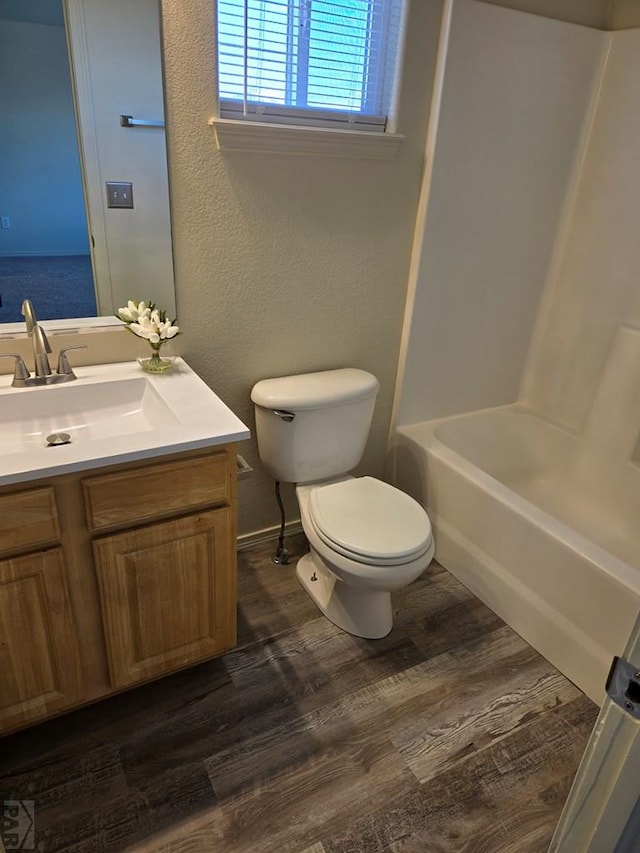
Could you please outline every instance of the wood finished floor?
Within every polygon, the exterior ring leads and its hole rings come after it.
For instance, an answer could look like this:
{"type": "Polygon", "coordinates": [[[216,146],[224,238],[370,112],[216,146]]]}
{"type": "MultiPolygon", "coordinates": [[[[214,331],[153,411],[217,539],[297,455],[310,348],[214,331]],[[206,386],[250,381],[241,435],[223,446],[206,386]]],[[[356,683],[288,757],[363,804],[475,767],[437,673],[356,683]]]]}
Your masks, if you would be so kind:
{"type": "MultiPolygon", "coordinates": [[[[598,710],[591,702],[435,562],[421,579],[395,596],[395,626],[387,639],[367,641],[346,635],[321,616],[296,581],[293,567],[273,566],[270,545],[239,555],[239,635],[237,648],[227,656],[17,734],[0,741],[0,799],[27,799],[35,801],[36,849],[44,853],[112,853],[125,850],[137,853],[442,853],[535,853],[546,850],[598,710]]],[[[300,538],[291,543],[300,554],[303,544],[300,538]]]]}

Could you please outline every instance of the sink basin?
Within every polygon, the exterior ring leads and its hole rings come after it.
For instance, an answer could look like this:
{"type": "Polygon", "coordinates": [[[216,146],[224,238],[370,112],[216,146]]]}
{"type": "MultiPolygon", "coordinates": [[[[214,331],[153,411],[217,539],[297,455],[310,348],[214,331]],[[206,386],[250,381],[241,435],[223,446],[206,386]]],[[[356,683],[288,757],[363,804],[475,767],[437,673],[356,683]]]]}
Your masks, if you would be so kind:
{"type": "Polygon", "coordinates": [[[77,381],[65,384],[23,389],[12,388],[10,375],[0,376],[0,484],[6,484],[169,453],[241,440],[249,437],[248,429],[188,366],[181,358],[173,371],[165,375],[143,374],[136,362],[81,367],[76,369],[77,381]],[[71,443],[48,446],[47,437],[60,432],[68,434],[71,443]]]}
{"type": "Polygon", "coordinates": [[[177,425],[179,420],[144,376],[109,382],[98,382],[84,385],[77,381],[69,384],[32,389],[26,395],[23,388],[3,397],[0,415],[1,456],[48,446],[47,437],[53,433],[65,432],[69,435],[72,443],[105,439],[177,425]]]}

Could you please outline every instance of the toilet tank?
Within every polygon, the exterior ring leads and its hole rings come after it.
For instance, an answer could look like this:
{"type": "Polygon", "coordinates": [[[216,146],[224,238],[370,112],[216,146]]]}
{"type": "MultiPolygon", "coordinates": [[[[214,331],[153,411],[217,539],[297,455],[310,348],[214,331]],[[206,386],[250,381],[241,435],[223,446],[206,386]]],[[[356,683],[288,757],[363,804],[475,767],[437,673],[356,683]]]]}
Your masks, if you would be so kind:
{"type": "Polygon", "coordinates": [[[358,464],[364,451],[379,386],[378,380],[368,372],[352,368],[341,369],[262,380],[252,388],[251,398],[255,406],[258,447],[262,463],[269,474],[277,480],[286,482],[305,483],[333,478],[347,473],[358,464]]]}

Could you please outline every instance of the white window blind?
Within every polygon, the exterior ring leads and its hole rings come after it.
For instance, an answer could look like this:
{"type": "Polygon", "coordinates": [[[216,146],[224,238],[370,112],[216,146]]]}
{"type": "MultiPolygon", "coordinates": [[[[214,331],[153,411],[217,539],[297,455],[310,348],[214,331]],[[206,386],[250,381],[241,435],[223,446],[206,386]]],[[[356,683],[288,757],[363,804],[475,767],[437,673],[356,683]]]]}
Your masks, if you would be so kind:
{"type": "Polygon", "coordinates": [[[405,0],[218,0],[217,9],[220,116],[224,118],[259,120],[300,125],[347,126],[360,130],[384,131],[395,91],[405,0]]]}

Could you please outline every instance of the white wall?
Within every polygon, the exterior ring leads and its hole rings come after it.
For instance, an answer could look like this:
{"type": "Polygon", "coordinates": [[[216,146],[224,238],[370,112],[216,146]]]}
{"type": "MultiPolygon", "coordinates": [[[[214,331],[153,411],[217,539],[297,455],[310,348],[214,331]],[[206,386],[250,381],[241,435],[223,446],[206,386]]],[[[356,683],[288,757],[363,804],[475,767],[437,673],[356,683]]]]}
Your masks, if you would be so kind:
{"type": "Polygon", "coordinates": [[[45,255],[88,254],[89,250],[70,78],[64,28],[4,19],[0,19],[0,102],[2,110],[2,131],[0,135],[0,215],[10,217],[11,229],[0,229],[0,255],[45,255]]]}
{"type": "Polygon", "coordinates": [[[410,325],[405,332],[406,357],[396,413],[399,425],[514,401],[517,395],[540,296],[544,287],[568,184],[603,54],[605,35],[596,30],[469,0],[455,0],[424,233],[417,236],[423,241],[415,282],[415,298],[410,325]]]}
{"type": "Polygon", "coordinates": [[[85,162],[91,231],[95,241],[94,259],[99,313],[109,315],[130,299],[153,299],[173,316],[174,288],[165,132],[157,128],[123,128],[120,124],[120,114],[146,119],[163,120],[164,116],[158,0],[74,0],[69,3],[74,65],[77,77],[79,114],[85,162]],[[134,209],[107,208],[105,185],[107,181],[133,182],[134,209]]]}
{"type": "MultiPolygon", "coordinates": [[[[611,0],[483,0],[486,2],[555,19],[562,20],[595,28],[606,28],[608,11],[611,4],[611,0]]],[[[637,0],[613,0],[613,2],[622,2],[637,3],[637,0]]]]}
{"type": "Polygon", "coordinates": [[[640,29],[612,33],[610,50],[587,153],[577,189],[572,218],[564,238],[564,248],[555,278],[545,299],[545,310],[540,317],[522,394],[525,403],[578,432],[592,428],[596,409],[602,413],[603,400],[607,402],[607,431],[612,440],[635,444],[640,434],[640,242],[638,238],[640,214],[640,29]]]}

